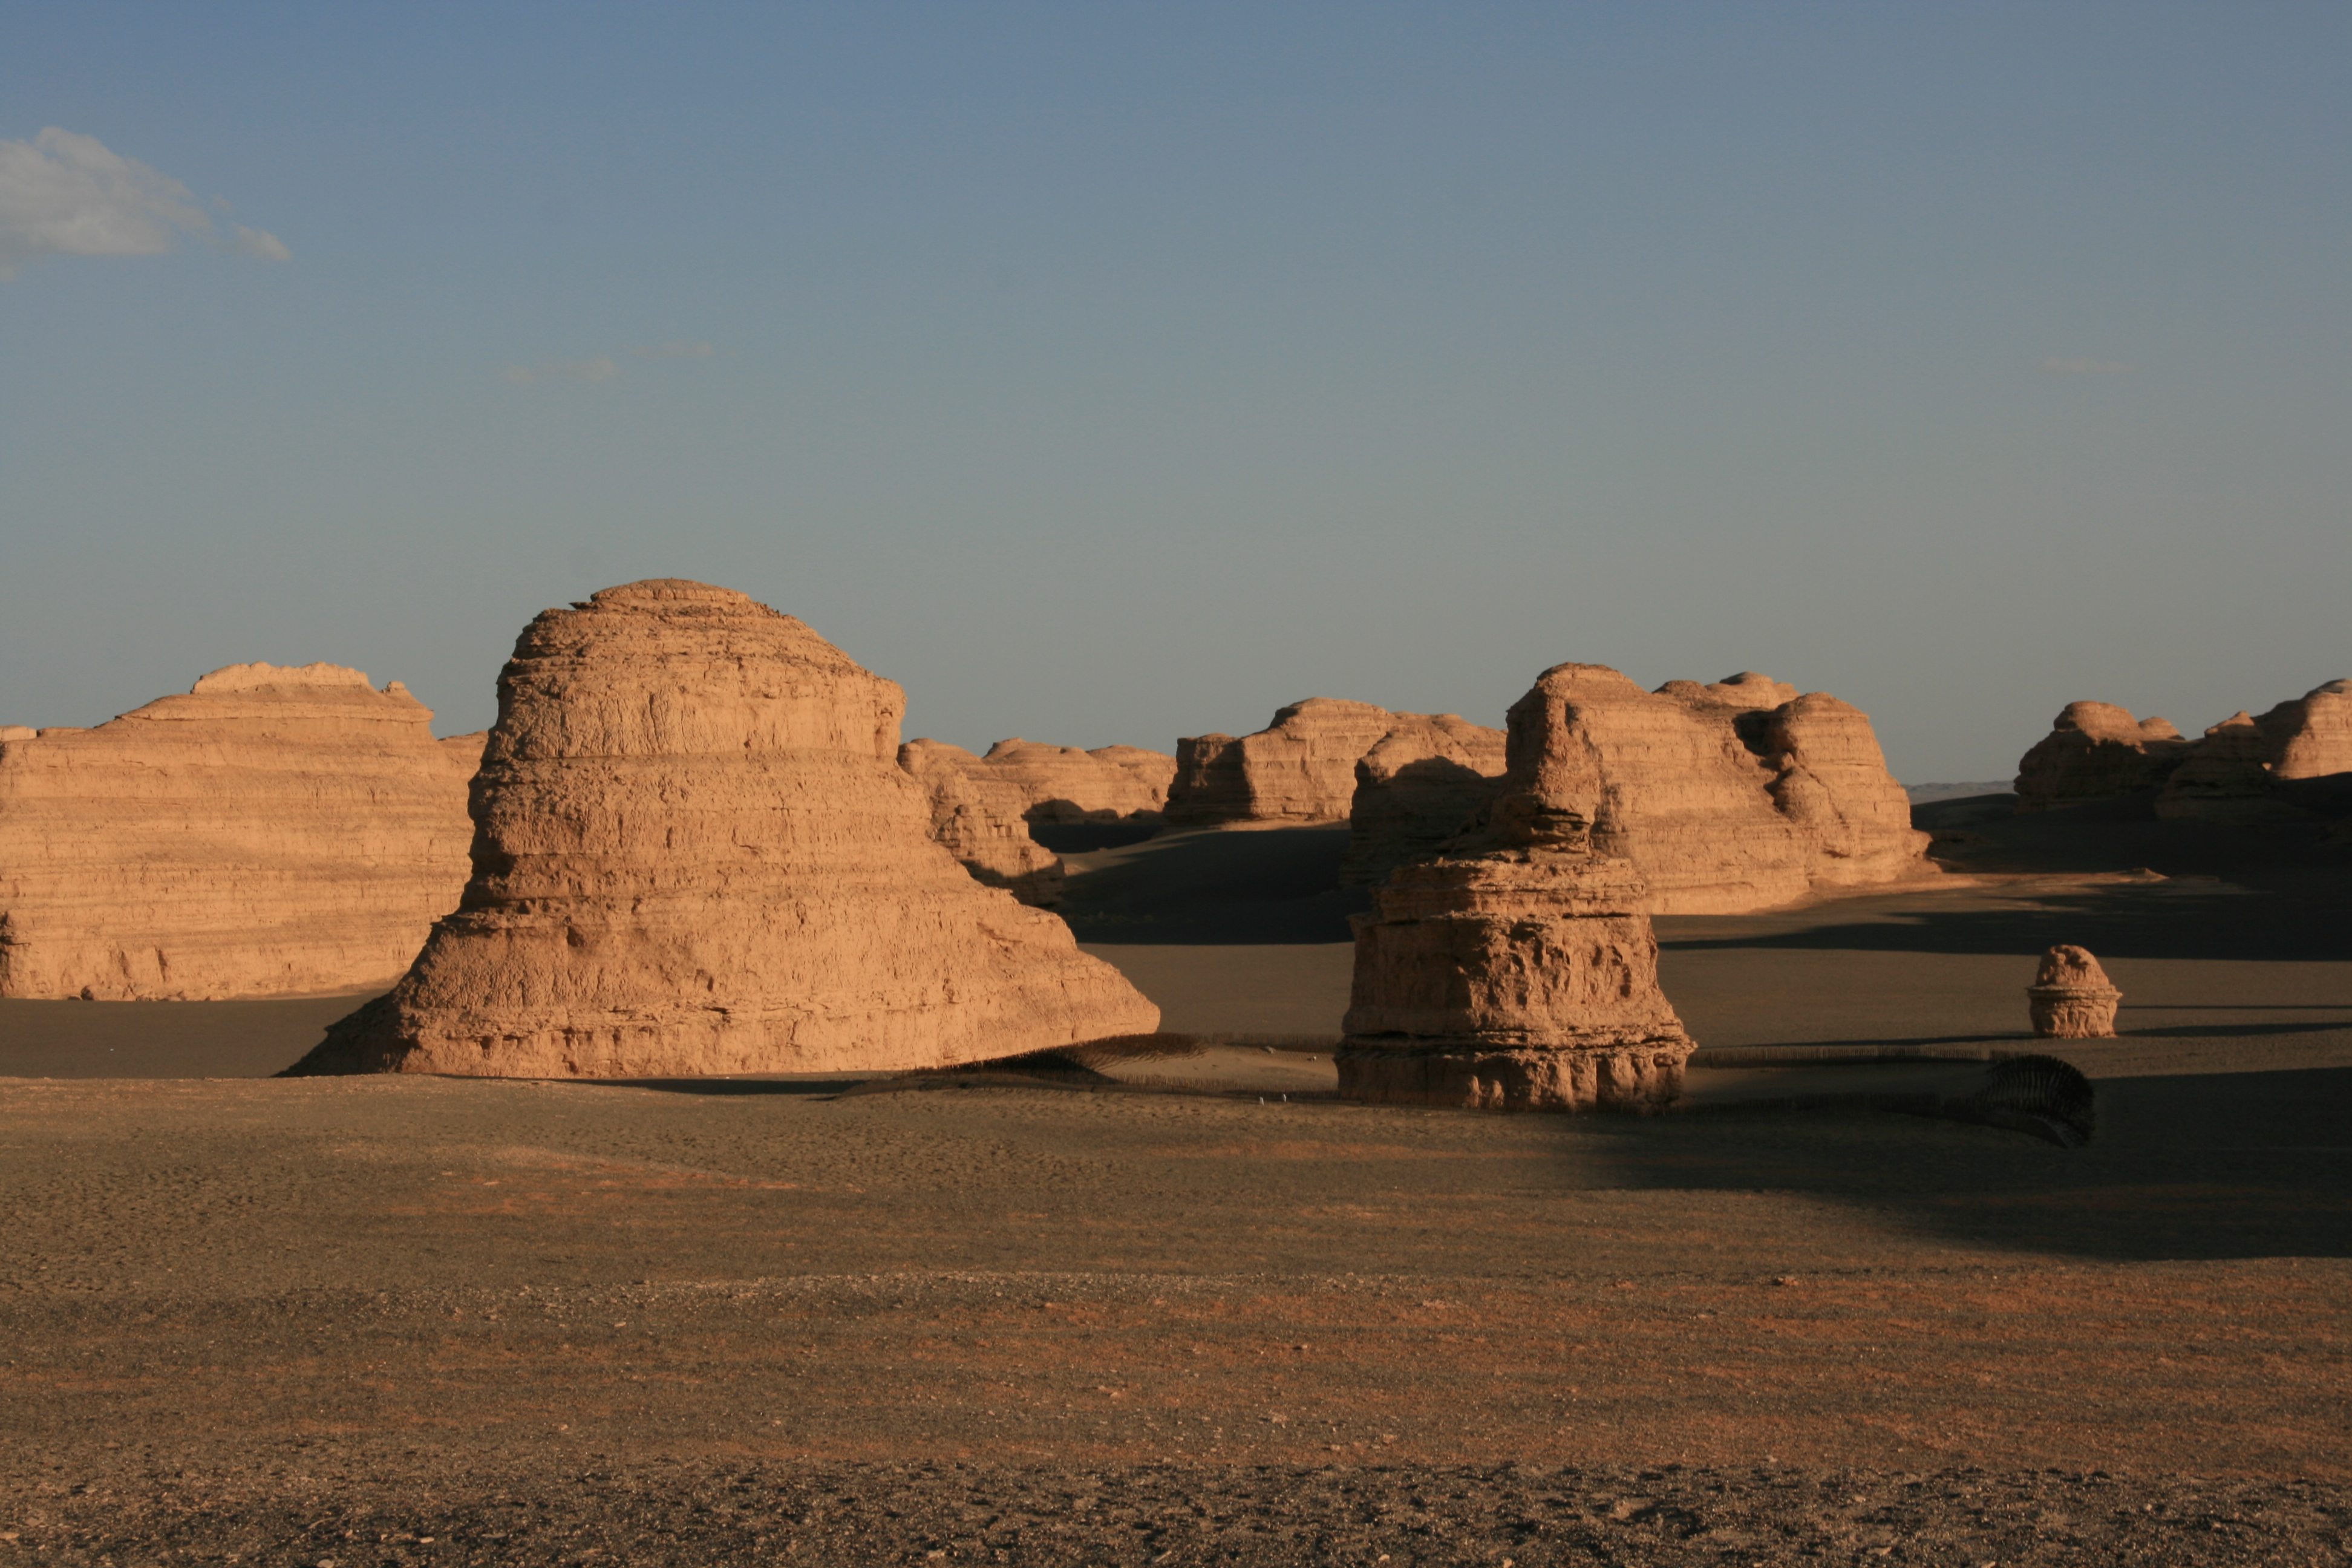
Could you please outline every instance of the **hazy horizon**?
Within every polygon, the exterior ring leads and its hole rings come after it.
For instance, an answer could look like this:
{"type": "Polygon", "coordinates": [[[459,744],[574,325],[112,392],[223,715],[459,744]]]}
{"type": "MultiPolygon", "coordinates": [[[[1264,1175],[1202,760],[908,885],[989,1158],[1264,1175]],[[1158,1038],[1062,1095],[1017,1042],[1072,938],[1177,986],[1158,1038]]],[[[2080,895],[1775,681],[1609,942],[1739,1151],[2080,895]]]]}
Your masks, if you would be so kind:
{"type": "Polygon", "coordinates": [[[497,668],[531,615],[623,581],[675,574],[733,586],[795,616],[909,693],[907,731],[980,749],[1006,735],[1089,746],[1259,729],[1283,702],[1328,695],[1493,722],[1547,665],[1609,663],[1647,687],[1753,668],[1864,708],[1905,783],[2000,778],[2067,700],[2095,697],[2198,731],[2352,673],[2340,607],[2351,553],[2352,10],[2311,5],[1442,10],[1401,5],[698,8],[416,5],[387,13],[90,5],[0,19],[0,723],[95,724],[238,661],[344,663],[408,685],[451,733],[490,722],[497,668]]]}

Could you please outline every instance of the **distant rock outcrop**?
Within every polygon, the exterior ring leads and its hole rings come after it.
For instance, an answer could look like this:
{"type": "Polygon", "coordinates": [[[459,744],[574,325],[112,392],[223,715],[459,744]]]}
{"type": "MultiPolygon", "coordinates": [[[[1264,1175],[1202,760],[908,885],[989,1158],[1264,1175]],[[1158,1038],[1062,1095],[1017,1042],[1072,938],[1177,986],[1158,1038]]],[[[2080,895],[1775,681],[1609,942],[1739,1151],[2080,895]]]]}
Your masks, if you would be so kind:
{"type": "Polygon", "coordinates": [[[2122,708],[2090,700],[2069,703],[2048,735],[2022,756],[2017,783],[2020,812],[2045,810],[2160,788],[2153,807],[2159,817],[2247,825],[2312,821],[2314,792],[2294,787],[2308,780],[2352,777],[2352,680],[2338,679],[2255,716],[2242,710],[2189,740],[2160,718],[2136,722],[2122,708]]]}
{"type": "Polygon", "coordinates": [[[997,742],[982,758],[975,759],[976,769],[1015,794],[1021,802],[1019,815],[1027,821],[1056,823],[1127,821],[1154,818],[1163,812],[1177,763],[1173,756],[1130,746],[1106,747],[1092,751],[1031,742],[1017,737],[997,742]]]}
{"type": "Polygon", "coordinates": [[[950,743],[919,738],[899,746],[897,762],[925,790],[929,805],[931,834],[979,882],[1013,892],[1022,903],[1048,908],[1061,901],[1067,876],[1061,858],[1032,838],[1024,815],[1026,795],[1018,784],[994,777],[982,759],[950,743]]]}
{"type": "Polygon", "coordinates": [[[1402,867],[1377,890],[1375,912],[1356,918],[1356,967],[1343,1043],[1335,1058],[1342,1097],[1379,1102],[1555,1111],[1655,1108],[1676,1099],[1693,1044],[1656,983],[1656,955],[1639,869],[1603,849],[1593,827],[1610,791],[1571,694],[1578,681],[1553,670],[1510,710],[1510,771],[1476,826],[1434,858],[1402,867]]]}
{"type": "Polygon", "coordinates": [[[1280,709],[1268,729],[1241,738],[1217,733],[1180,739],[1165,814],[1171,825],[1194,826],[1255,823],[1310,823],[1340,821],[1349,816],[1356,783],[1355,766],[1403,717],[1368,703],[1315,697],[1280,709]]]}
{"type": "Polygon", "coordinates": [[[1433,852],[1491,797],[1507,767],[1506,732],[1450,716],[1391,715],[1395,726],[1355,764],[1356,782],[1349,813],[1350,844],[1339,878],[1344,886],[1375,885],[1398,867],[1433,852]]]}
{"type": "Polygon", "coordinates": [[[2021,758],[2015,784],[2019,813],[2033,812],[2158,787],[2193,747],[2169,721],[2158,717],[2136,721],[2125,708],[2087,700],[2069,703],[2053,722],[2053,731],[2021,758]]]}
{"type": "Polygon", "coordinates": [[[166,697],[95,728],[0,729],[0,996],[106,999],[218,999],[349,990],[390,983],[417,952],[434,919],[455,908],[467,872],[467,788],[483,747],[480,734],[435,741],[429,711],[395,681],[377,691],[362,671],[321,663],[293,668],[247,663],[206,674],[186,695],[166,697]]]}
{"type": "Polygon", "coordinates": [[[973,881],[931,837],[923,790],[895,764],[903,695],[793,619],[725,588],[662,579],[610,589],[532,621],[499,678],[499,711],[475,788],[474,874],[457,910],[440,921],[395,990],[334,1026],[296,1073],[386,1071],[581,1078],[929,1067],[1153,1029],[1159,1014],[1115,969],[1079,952],[1065,923],[973,881]]]}

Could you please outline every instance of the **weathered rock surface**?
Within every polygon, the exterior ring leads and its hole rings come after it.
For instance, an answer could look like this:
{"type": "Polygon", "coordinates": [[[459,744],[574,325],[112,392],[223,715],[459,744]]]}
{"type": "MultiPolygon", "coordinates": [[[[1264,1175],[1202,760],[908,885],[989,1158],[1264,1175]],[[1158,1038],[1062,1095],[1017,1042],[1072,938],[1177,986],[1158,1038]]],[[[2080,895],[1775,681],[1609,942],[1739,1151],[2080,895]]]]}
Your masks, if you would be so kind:
{"type": "Polygon", "coordinates": [[[467,784],[481,754],[481,734],[435,741],[430,712],[394,680],[379,692],[361,671],[321,663],[293,668],[247,663],[208,673],[187,694],[166,697],[95,728],[0,729],[0,996],[109,999],[218,999],[360,989],[391,982],[417,952],[434,919],[456,907],[467,870],[467,784]]]}
{"type": "Polygon", "coordinates": [[[1378,889],[1374,912],[1355,918],[1356,965],[1343,1044],[1335,1057],[1343,1097],[1379,1102],[1560,1111],[1659,1107],[1677,1097],[1692,1043],[1656,983],[1656,955],[1639,869],[1601,848],[1592,826],[1607,790],[1596,754],[1555,669],[1510,710],[1509,768],[1501,792],[1439,858],[1402,867],[1378,889]]]}
{"type": "Polygon", "coordinates": [[[2053,722],[2053,731],[2021,757],[2015,785],[2020,813],[2040,811],[2160,786],[2193,747],[2168,721],[2156,717],[2136,721],[2126,709],[2106,703],[2084,700],[2069,703],[2053,722]]]}
{"type": "Polygon", "coordinates": [[[2281,704],[2263,715],[2257,722],[2273,747],[2273,774],[2282,780],[2295,780],[2352,773],[2352,679],[2336,679],[2312,689],[2301,699],[2281,704]]]}
{"type": "Polygon", "coordinates": [[[1349,816],[1356,783],[1355,764],[1389,732],[1400,716],[1369,703],[1317,697],[1279,709],[1268,729],[1240,738],[1219,733],[1180,739],[1165,814],[1170,824],[1193,826],[1250,823],[1308,823],[1344,820],[1349,816]]]}
{"type": "Polygon", "coordinates": [[[547,611],[525,628],[499,680],[499,711],[474,788],[474,873],[457,910],[440,921],[396,989],[337,1025],[296,1072],[405,1071],[489,1076],[604,1077],[927,1067],[1153,1029],[1159,1012],[1109,966],[1079,952],[1065,923],[974,881],[932,837],[924,790],[895,763],[904,697],[795,620],[723,587],[658,579],[606,590],[571,608],[547,611]]]}
{"type": "Polygon", "coordinates": [[[1377,884],[1399,867],[1433,852],[1490,799],[1507,766],[1505,731],[1475,724],[1454,715],[1429,716],[1396,714],[1393,727],[1355,766],[1356,783],[1349,813],[1350,842],[1339,879],[1349,887],[1377,884]]]}
{"type": "Polygon", "coordinates": [[[2121,996],[2092,953],[2080,946],[2063,945],[2051,948],[2043,957],[2032,985],[2028,988],[2030,1013],[2035,1036],[2054,1038],[2103,1038],[2115,1037],[2114,1019],[2121,996]]]}
{"type": "Polygon", "coordinates": [[[979,882],[1009,890],[1023,903],[1047,908],[1060,901],[1066,887],[1066,871],[1060,858],[1033,838],[1024,814],[1027,797],[1019,785],[993,776],[982,760],[961,747],[921,738],[899,746],[898,764],[924,788],[929,804],[931,834],[979,882]]]}
{"type": "Polygon", "coordinates": [[[1029,821],[1065,823],[1149,819],[1163,812],[1177,764],[1174,756],[1129,746],[1112,746],[1091,751],[1030,742],[1016,737],[996,742],[976,764],[990,777],[1019,794],[1022,804],[1019,815],[1029,821]]]}
{"type": "MultiPolygon", "coordinates": [[[[1593,753],[1603,786],[1592,828],[1601,850],[1633,861],[1646,883],[1649,913],[1738,913],[1788,903],[1815,891],[1931,877],[1927,836],[1911,828],[1909,797],[1888,772],[1866,715],[1824,692],[1807,695],[1751,671],[1708,685],[1677,679],[1651,693],[1607,666],[1566,664],[1546,673],[1544,684],[1563,703],[1566,721],[1593,753]]],[[[1391,731],[1360,766],[1348,877],[1368,883],[1442,842],[1499,784],[1475,775],[1499,771],[1492,746],[1499,734],[1454,719],[1397,715],[1391,731]]]]}

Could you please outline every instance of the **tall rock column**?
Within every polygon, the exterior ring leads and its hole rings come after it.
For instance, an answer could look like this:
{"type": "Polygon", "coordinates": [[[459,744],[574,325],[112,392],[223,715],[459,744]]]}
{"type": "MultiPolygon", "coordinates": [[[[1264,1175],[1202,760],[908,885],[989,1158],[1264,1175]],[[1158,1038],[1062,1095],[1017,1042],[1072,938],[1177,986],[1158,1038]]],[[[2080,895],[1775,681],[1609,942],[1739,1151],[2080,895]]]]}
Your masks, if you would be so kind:
{"type": "Polygon", "coordinates": [[[474,786],[473,874],[457,911],[440,921],[395,990],[336,1025],[295,1073],[387,1071],[578,1078],[932,1067],[1156,1028],[1159,1012],[1114,969],[1078,952],[1066,924],[972,880],[931,837],[925,791],[895,764],[903,693],[845,657],[803,624],[729,589],[657,579],[606,590],[571,608],[544,612],[523,631],[499,680],[499,713],[474,786]]]}
{"type": "Polygon", "coordinates": [[[1604,786],[1591,745],[1571,722],[1566,684],[1548,677],[1509,710],[1508,769],[1501,795],[1437,858],[1403,866],[1377,889],[1374,912],[1355,918],[1356,967],[1343,1043],[1336,1058],[1342,1097],[1377,1102],[1559,1111],[1658,1108],[1676,1099],[1693,1043],[1659,987],[1643,879],[1630,861],[1596,851],[1591,828],[1604,786]]]}

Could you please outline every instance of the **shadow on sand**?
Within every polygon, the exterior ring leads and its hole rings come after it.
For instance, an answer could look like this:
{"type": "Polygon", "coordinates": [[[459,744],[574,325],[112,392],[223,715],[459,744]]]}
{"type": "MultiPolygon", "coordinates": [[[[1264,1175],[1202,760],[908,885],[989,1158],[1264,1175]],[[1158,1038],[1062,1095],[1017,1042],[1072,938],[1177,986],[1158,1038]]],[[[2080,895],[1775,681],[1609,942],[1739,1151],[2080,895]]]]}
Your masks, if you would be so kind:
{"type": "Polygon", "coordinates": [[[1055,910],[1088,944],[1259,945],[1342,942],[1352,940],[1347,918],[1371,907],[1369,890],[1339,888],[1338,879],[1350,835],[1347,825],[1276,828],[1207,830],[1169,834],[1072,860],[1065,901],[1055,910]]]}

